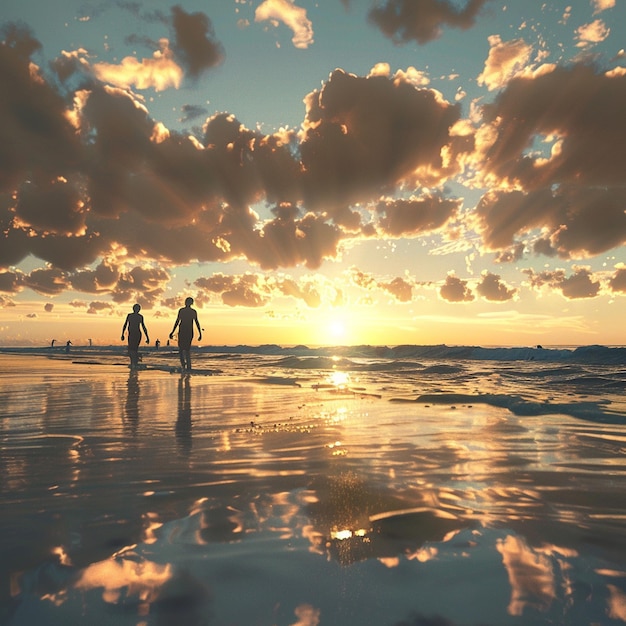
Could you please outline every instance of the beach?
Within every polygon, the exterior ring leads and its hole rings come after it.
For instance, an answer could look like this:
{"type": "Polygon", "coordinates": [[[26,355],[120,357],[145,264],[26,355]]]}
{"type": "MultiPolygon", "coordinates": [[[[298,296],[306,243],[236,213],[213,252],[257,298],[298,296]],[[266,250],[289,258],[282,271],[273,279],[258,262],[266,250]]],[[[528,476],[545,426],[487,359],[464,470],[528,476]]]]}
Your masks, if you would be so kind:
{"type": "Polygon", "coordinates": [[[32,624],[151,624],[300,626],[369,624],[373,626],[553,624],[623,624],[626,620],[626,417],[624,352],[607,349],[497,351],[436,347],[387,349],[365,348],[314,350],[271,346],[259,349],[217,347],[193,352],[193,373],[180,374],[176,351],[143,349],[142,368],[132,372],[121,348],[0,350],[0,623],[14,626],[32,624]]]}

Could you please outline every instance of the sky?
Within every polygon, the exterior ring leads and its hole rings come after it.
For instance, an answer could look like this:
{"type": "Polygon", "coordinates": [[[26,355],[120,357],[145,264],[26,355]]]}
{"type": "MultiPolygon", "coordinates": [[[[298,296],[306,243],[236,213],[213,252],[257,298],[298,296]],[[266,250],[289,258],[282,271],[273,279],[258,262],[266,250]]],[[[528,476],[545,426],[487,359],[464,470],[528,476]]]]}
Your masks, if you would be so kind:
{"type": "Polygon", "coordinates": [[[164,342],[186,297],[193,296],[207,344],[354,345],[358,344],[541,345],[625,344],[626,250],[626,0],[537,1],[533,0],[275,0],[165,1],[3,0],[0,10],[0,345],[118,343],[126,314],[139,302],[152,340],[164,342]]]}

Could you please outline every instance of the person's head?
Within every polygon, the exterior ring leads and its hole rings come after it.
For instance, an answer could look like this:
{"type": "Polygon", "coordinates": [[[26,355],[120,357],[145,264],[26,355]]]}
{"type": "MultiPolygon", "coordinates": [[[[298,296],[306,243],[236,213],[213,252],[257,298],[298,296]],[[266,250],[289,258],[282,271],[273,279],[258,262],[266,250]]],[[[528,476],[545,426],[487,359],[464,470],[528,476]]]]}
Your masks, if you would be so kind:
{"type": "Polygon", "coordinates": [[[133,307],[133,311],[136,313],[137,313],[141,310],[141,306],[139,304],[135,304],[133,307]]]}
{"type": "Polygon", "coordinates": [[[194,299],[191,297],[187,297],[185,301],[185,306],[190,306],[194,303],[194,299]]]}

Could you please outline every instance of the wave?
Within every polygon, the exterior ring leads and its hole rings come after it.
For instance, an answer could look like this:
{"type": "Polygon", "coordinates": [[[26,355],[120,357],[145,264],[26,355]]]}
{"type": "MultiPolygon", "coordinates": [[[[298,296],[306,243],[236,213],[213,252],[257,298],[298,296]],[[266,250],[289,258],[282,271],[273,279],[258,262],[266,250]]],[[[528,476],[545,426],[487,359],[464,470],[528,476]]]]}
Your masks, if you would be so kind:
{"type": "MultiPolygon", "coordinates": [[[[433,345],[415,345],[411,344],[392,346],[365,345],[310,347],[305,345],[283,346],[276,344],[265,344],[256,346],[242,344],[233,346],[225,345],[214,345],[195,347],[193,352],[216,355],[212,358],[234,359],[244,355],[280,356],[285,358],[285,367],[304,368],[319,368],[336,367],[342,362],[337,359],[361,359],[385,361],[394,360],[398,362],[417,359],[424,360],[455,361],[463,360],[476,361],[537,361],[550,363],[573,364],[626,365],[626,346],[613,347],[600,345],[592,345],[569,348],[553,347],[500,347],[433,345]],[[305,361],[297,359],[311,359],[305,361]]],[[[126,355],[126,346],[112,346],[73,346],[70,354],[91,355],[102,353],[126,355]]],[[[63,354],[65,347],[0,347],[0,353],[63,354]]],[[[154,347],[146,347],[145,352],[157,352],[154,347]]],[[[173,351],[172,347],[162,348],[160,352],[173,351]]],[[[379,364],[380,369],[384,369],[384,365],[379,364]]]]}
{"type": "Polygon", "coordinates": [[[598,401],[558,402],[540,402],[527,399],[520,396],[507,394],[476,394],[454,393],[431,393],[418,395],[415,399],[393,398],[390,402],[397,402],[431,404],[447,404],[455,408],[457,404],[471,408],[473,404],[482,404],[507,409],[516,416],[537,417],[547,415],[561,414],[589,421],[610,424],[626,424],[626,418],[623,414],[612,412],[607,406],[608,402],[602,400],[598,401]]]}
{"type": "Polygon", "coordinates": [[[473,346],[423,345],[374,346],[370,345],[321,347],[310,347],[303,345],[288,347],[271,344],[257,346],[206,346],[201,351],[228,353],[243,353],[273,356],[307,357],[361,359],[387,359],[472,360],[565,362],[569,363],[626,364],[626,347],[611,347],[599,345],[582,346],[574,348],[512,347],[491,347],[473,346]]]}

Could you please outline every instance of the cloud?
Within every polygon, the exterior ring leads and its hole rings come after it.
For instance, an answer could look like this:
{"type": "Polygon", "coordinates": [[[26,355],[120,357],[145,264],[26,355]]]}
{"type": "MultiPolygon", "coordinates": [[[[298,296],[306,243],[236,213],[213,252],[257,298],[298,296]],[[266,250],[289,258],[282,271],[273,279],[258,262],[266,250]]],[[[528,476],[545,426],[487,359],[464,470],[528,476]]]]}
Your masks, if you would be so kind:
{"type": "Polygon", "coordinates": [[[568,299],[578,299],[593,298],[599,294],[601,285],[600,281],[596,280],[590,270],[584,267],[575,267],[573,274],[567,277],[564,270],[545,271],[538,273],[531,269],[526,269],[522,271],[529,276],[531,287],[538,289],[546,285],[561,292],[564,297],[568,299]]]}
{"type": "Polygon", "coordinates": [[[380,282],[379,285],[391,294],[400,302],[410,302],[412,299],[412,295],[413,285],[405,279],[398,277],[389,282],[380,282]]]}
{"type": "Polygon", "coordinates": [[[523,258],[524,252],[526,247],[523,243],[519,243],[511,248],[500,251],[494,260],[497,263],[511,263],[519,260],[523,258]]]}
{"type": "Polygon", "coordinates": [[[181,122],[187,122],[192,121],[201,117],[206,117],[207,112],[207,108],[196,105],[186,104],[181,107],[182,115],[180,119],[181,122]]]}
{"type": "Polygon", "coordinates": [[[216,38],[211,20],[207,15],[201,12],[187,13],[178,5],[171,8],[172,16],[172,22],[175,34],[173,49],[191,77],[196,78],[205,71],[221,64],[224,59],[224,53],[222,45],[216,38]]]}
{"type": "Polygon", "coordinates": [[[179,88],[183,78],[183,69],[175,62],[173,53],[169,48],[169,42],[164,38],[160,42],[160,49],[154,53],[152,58],[146,58],[139,60],[131,56],[125,57],[119,64],[101,63],[92,64],[92,71],[99,80],[127,89],[134,87],[141,90],[152,88],[159,92],[172,87],[179,88]]]}
{"type": "MultiPolygon", "coordinates": [[[[64,80],[75,70],[81,68],[86,71],[91,71],[98,80],[126,89],[153,89],[159,92],[172,87],[179,88],[186,76],[195,79],[208,70],[221,64],[225,58],[222,44],[216,39],[211,20],[203,12],[188,13],[176,4],[169,15],[163,14],[159,11],[140,16],[144,20],[150,22],[158,22],[170,28],[172,38],[161,37],[158,42],[134,35],[127,38],[129,42],[142,44],[156,49],[151,58],[138,59],[133,56],[124,57],[119,63],[95,63],[90,67],[86,58],[86,51],[81,54],[64,52],[62,57],[56,60],[53,65],[59,76],[64,80]]],[[[138,15],[138,8],[128,4],[123,7],[138,15]]]]}
{"type": "Polygon", "coordinates": [[[46,295],[51,296],[60,294],[67,289],[69,285],[67,272],[54,268],[34,269],[24,280],[24,285],[42,295],[46,295]]]}
{"type": "Polygon", "coordinates": [[[607,185],[620,183],[626,162],[626,156],[620,148],[626,141],[626,127],[623,123],[622,111],[626,108],[626,76],[608,76],[586,65],[579,64],[568,67],[557,67],[533,77],[516,77],[499,93],[494,102],[483,105],[484,121],[491,130],[492,141],[485,143],[476,157],[481,160],[486,182],[516,184],[529,188],[557,183],[574,182],[578,184],[607,185]],[[547,154],[534,152],[529,149],[538,140],[549,141],[550,150],[547,154]]]}
{"type": "Polygon", "coordinates": [[[619,264],[616,269],[614,273],[610,279],[608,283],[608,287],[612,292],[617,293],[626,294],[626,268],[623,264],[619,264]]]}
{"type": "Polygon", "coordinates": [[[365,273],[355,267],[351,267],[349,271],[350,281],[355,285],[359,287],[367,290],[371,290],[377,288],[378,284],[374,276],[368,273],[365,273]]]}
{"type": "Polygon", "coordinates": [[[85,214],[81,211],[83,203],[78,189],[63,178],[50,181],[42,181],[38,184],[31,182],[26,182],[21,186],[18,200],[15,206],[15,216],[19,222],[35,229],[57,234],[69,235],[83,233],[85,226],[85,214]]]}
{"type": "Polygon", "coordinates": [[[219,273],[210,277],[197,279],[194,283],[195,286],[212,292],[221,294],[222,302],[228,306],[259,307],[263,306],[269,302],[268,294],[265,292],[264,279],[256,274],[247,274],[240,276],[227,276],[219,273]]]}
{"type": "Polygon", "coordinates": [[[528,192],[516,191],[494,191],[484,194],[477,206],[475,215],[476,227],[482,236],[485,247],[489,250],[503,250],[515,245],[517,237],[531,234],[532,229],[542,229],[547,232],[535,245],[535,251],[553,256],[585,258],[622,245],[626,240],[626,191],[622,188],[581,187],[574,185],[567,185],[552,191],[545,189],[528,192]]]}
{"type": "Polygon", "coordinates": [[[112,298],[115,303],[122,303],[132,301],[139,303],[142,307],[151,308],[157,303],[163,294],[170,279],[169,273],[165,270],[159,267],[141,266],[136,266],[129,271],[121,274],[112,292],[112,298]]]}
{"type": "Polygon", "coordinates": [[[387,0],[383,5],[373,7],[369,13],[369,20],[377,26],[383,34],[399,43],[415,41],[422,45],[442,36],[442,27],[447,26],[454,28],[467,29],[473,26],[476,18],[488,0],[469,0],[463,9],[459,10],[454,4],[446,0],[387,0]]]}
{"type": "MultiPolygon", "coordinates": [[[[0,88],[9,85],[0,107],[0,189],[0,268],[10,268],[31,255],[46,262],[46,267],[26,275],[12,271],[0,273],[0,291],[15,293],[26,287],[49,296],[71,288],[90,294],[109,294],[115,302],[139,301],[149,307],[161,302],[170,276],[158,267],[196,262],[226,262],[240,258],[265,270],[293,267],[319,268],[327,259],[339,259],[344,243],[363,237],[408,237],[439,232],[465,217],[461,200],[447,197],[443,186],[466,164],[474,168],[472,184],[489,183],[491,190],[482,197],[464,228],[475,227],[483,240],[483,249],[498,252],[497,262],[518,260],[526,249],[563,258],[584,258],[622,245],[626,240],[626,192],[623,188],[626,137],[622,112],[626,107],[626,76],[605,74],[589,66],[545,67],[509,77],[508,64],[526,55],[524,43],[493,41],[482,79],[502,88],[492,103],[483,105],[483,120],[461,120],[461,105],[448,102],[413,68],[393,73],[381,65],[366,77],[335,70],[321,87],[305,96],[306,111],[301,130],[267,134],[247,128],[229,112],[208,117],[197,137],[168,130],[151,118],[142,99],[130,90],[102,84],[92,77],[73,93],[63,90],[28,58],[38,42],[26,31],[16,31],[0,47],[0,88]],[[403,192],[417,187],[421,193],[411,196],[403,192]],[[400,189],[404,198],[392,197],[400,189]]],[[[216,293],[230,306],[264,306],[272,296],[292,297],[316,308],[331,298],[319,285],[283,278],[269,283],[258,278],[233,281],[216,293]]],[[[377,278],[354,274],[352,284],[385,291],[403,303],[411,300],[413,283],[406,278],[377,278]]],[[[494,301],[513,298],[516,292],[493,273],[476,285],[476,294],[494,301]]],[[[440,289],[441,298],[456,302],[475,298],[467,282],[450,275],[440,289]]],[[[571,281],[557,284],[566,297],[593,292],[595,281],[576,272],[571,281]]],[[[189,108],[184,114],[201,115],[203,110],[189,108]]]]}
{"type": "Polygon", "coordinates": [[[412,300],[414,284],[405,278],[397,277],[389,281],[381,280],[376,279],[374,275],[364,272],[353,266],[348,270],[348,278],[350,283],[364,290],[372,292],[379,289],[391,294],[397,300],[401,302],[409,302],[412,300]]]}
{"type": "Polygon", "coordinates": [[[193,285],[208,292],[220,295],[224,303],[231,306],[259,307],[268,304],[272,298],[289,297],[303,302],[308,308],[317,308],[324,304],[334,306],[338,304],[341,298],[341,293],[336,287],[320,276],[309,276],[296,280],[288,276],[281,275],[277,276],[270,274],[248,273],[241,275],[226,275],[222,273],[216,273],[211,276],[198,278],[193,285]]]}
{"type": "Polygon", "coordinates": [[[85,293],[107,293],[113,290],[120,276],[120,270],[121,269],[103,260],[94,270],[83,270],[73,273],[69,278],[72,288],[85,293]]]}
{"type": "Polygon", "coordinates": [[[440,287],[439,292],[441,298],[449,302],[468,302],[473,301],[475,297],[468,285],[468,281],[463,280],[450,273],[446,278],[444,284],[440,287]]]}
{"type": "Polygon", "coordinates": [[[576,37],[578,40],[577,47],[586,47],[592,44],[596,44],[605,40],[610,35],[610,29],[601,19],[597,19],[588,24],[580,26],[576,31],[576,37]]]}
{"type": "Polygon", "coordinates": [[[397,237],[422,234],[442,228],[446,223],[455,218],[460,207],[462,201],[445,199],[435,196],[424,195],[423,197],[406,200],[381,200],[376,207],[376,211],[380,216],[378,222],[379,227],[385,234],[397,237]]]}
{"type": "Polygon", "coordinates": [[[592,0],[592,4],[594,7],[594,15],[609,9],[614,8],[617,0],[592,0]]]}
{"type": "Polygon", "coordinates": [[[517,290],[508,286],[502,281],[500,276],[487,271],[482,273],[481,279],[476,288],[477,293],[487,300],[497,302],[502,302],[512,300],[517,293],[517,290]]]}
{"type": "Polygon", "coordinates": [[[490,49],[483,71],[478,77],[478,84],[487,86],[490,91],[501,88],[519,71],[526,67],[532,53],[532,46],[528,45],[522,38],[503,43],[499,35],[491,35],[489,39],[490,49]]]}
{"type": "Polygon", "coordinates": [[[281,22],[291,29],[293,33],[292,43],[296,48],[305,49],[314,43],[314,35],[311,21],[307,17],[306,9],[296,6],[293,0],[265,0],[255,9],[255,22],[269,21],[275,24],[281,22]]]}
{"type": "Polygon", "coordinates": [[[342,207],[376,196],[405,179],[435,185],[446,179],[450,174],[442,158],[442,151],[453,142],[450,131],[460,116],[460,105],[447,103],[435,90],[418,88],[400,79],[391,80],[383,75],[360,77],[336,69],[322,89],[309,94],[305,100],[307,108],[300,148],[305,188],[304,193],[305,203],[312,209],[319,206],[342,207]]]}
{"type": "Polygon", "coordinates": [[[0,271],[0,292],[11,293],[16,293],[24,287],[24,274],[19,271],[0,271]]]}
{"type": "Polygon", "coordinates": [[[626,75],[606,75],[589,66],[579,64],[555,68],[529,76],[513,78],[491,103],[483,105],[483,123],[476,135],[476,151],[469,160],[477,173],[476,183],[491,187],[478,204],[474,218],[488,250],[502,250],[518,244],[517,237],[528,235],[535,229],[545,231],[534,249],[563,257],[584,258],[622,245],[626,239],[625,193],[623,186],[623,172],[626,168],[626,155],[620,147],[626,144],[626,130],[621,112],[626,109],[626,75]]]}
{"type": "Polygon", "coordinates": [[[99,301],[93,301],[89,303],[87,313],[90,314],[97,314],[103,312],[107,312],[111,313],[114,309],[114,307],[111,303],[107,302],[99,301]]]}
{"type": "MultiPolygon", "coordinates": [[[[0,164],[0,267],[11,267],[30,255],[71,274],[72,285],[94,294],[110,288],[83,270],[103,258],[117,258],[128,265],[152,261],[180,264],[198,261],[221,262],[242,258],[267,270],[301,265],[315,270],[327,259],[337,258],[343,239],[376,234],[374,222],[366,223],[367,211],[353,208],[355,202],[371,203],[403,181],[442,183],[458,168],[454,155],[472,147],[465,138],[451,134],[460,114],[460,106],[447,103],[437,91],[425,88],[412,71],[362,78],[337,70],[320,89],[307,95],[307,109],[301,132],[283,131],[268,135],[247,129],[231,114],[218,114],[206,120],[200,138],[168,130],[151,118],[142,99],[127,89],[101,83],[92,77],[70,96],[60,94],[22,51],[35,49],[31,35],[21,32],[23,45],[0,43],[0,85],[11,85],[0,105],[0,164]],[[250,206],[265,201],[269,217],[260,217],[250,206]]],[[[442,228],[459,203],[428,195],[405,209],[389,203],[380,214],[382,228],[398,233],[442,228]]],[[[132,297],[122,289],[116,298],[132,297]]]]}
{"type": "Polygon", "coordinates": [[[277,289],[283,294],[303,301],[311,308],[318,308],[322,303],[322,298],[318,289],[313,285],[309,283],[302,285],[298,284],[295,280],[287,278],[282,278],[276,282],[277,289]]]}

